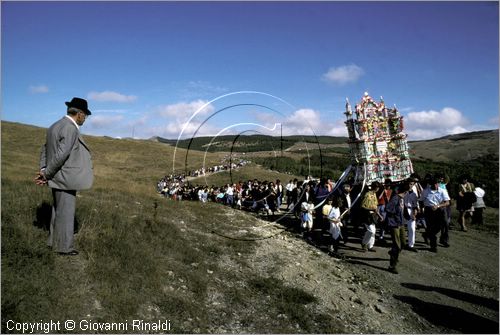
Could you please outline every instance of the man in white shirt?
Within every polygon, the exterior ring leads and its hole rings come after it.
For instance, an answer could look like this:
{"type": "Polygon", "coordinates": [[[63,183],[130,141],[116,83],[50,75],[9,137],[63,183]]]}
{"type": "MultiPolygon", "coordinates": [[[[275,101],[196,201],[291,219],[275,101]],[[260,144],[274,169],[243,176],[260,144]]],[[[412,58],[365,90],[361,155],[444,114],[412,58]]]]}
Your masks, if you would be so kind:
{"type": "Polygon", "coordinates": [[[430,251],[437,252],[437,234],[446,223],[446,218],[445,207],[449,205],[450,198],[446,192],[439,188],[438,182],[435,178],[430,181],[430,185],[422,192],[421,200],[424,204],[424,214],[427,225],[425,237],[429,239],[430,245],[430,251]]]}
{"type": "Polygon", "coordinates": [[[415,179],[409,179],[409,191],[405,194],[404,199],[405,210],[406,212],[404,217],[406,222],[408,233],[408,242],[407,249],[414,252],[417,252],[417,250],[414,246],[415,242],[416,228],[416,216],[418,212],[418,198],[416,192],[414,192],[414,187],[416,182],[415,179]]]}
{"type": "Polygon", "coordinates": [[[227,198],[226,199],[227,203],[229,206],[233,206],[234,198],[234,190],[231,184],[227,184],[227,188],[225,193],[227,198]]]}
{"type": "Polygon", "coordinates": [[[286,190],[287,208],[286,207],[287,211],[292,203],[292,192],[296,185],[295,186],[292,180],[290,180],[286,186],[285,188],[286,190]]]}

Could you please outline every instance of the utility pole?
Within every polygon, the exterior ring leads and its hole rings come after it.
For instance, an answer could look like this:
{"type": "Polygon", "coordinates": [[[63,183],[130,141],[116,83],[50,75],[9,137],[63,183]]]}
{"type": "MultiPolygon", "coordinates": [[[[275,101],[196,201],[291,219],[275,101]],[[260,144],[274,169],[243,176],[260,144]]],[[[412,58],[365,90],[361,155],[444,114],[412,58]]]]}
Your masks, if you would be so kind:
{"type": "Polygon", "coordinates": [[[281,152],[281,157],[283,157],[283,143],[282,128],[282,123],[280,123],[280,136],[281,152]]]}

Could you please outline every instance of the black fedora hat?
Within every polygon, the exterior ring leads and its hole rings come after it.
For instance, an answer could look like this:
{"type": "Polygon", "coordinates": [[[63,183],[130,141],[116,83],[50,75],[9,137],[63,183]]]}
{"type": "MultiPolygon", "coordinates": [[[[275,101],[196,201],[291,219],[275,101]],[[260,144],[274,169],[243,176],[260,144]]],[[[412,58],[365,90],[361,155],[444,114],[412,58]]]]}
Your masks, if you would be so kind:
{"type": "Polygon", "coordinates": [[[74,96],[70,102],[65,102],[65,104],[69,107],[73,107],[82,110],[85,114],[90,115],[91,115],[91,111],[88,109],[88,105],[86,100],[81,98],[75,97],[74,96]]]}

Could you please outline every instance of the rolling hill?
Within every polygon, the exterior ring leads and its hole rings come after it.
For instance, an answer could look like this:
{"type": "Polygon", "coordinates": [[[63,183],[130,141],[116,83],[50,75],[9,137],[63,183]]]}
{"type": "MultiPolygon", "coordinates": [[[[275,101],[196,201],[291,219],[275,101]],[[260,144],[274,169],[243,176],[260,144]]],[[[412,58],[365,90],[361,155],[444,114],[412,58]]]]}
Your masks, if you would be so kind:
{"type": "Polygon", "coordinates": [[[414,159],[428,159],[436,161],[452,162],[455,161],[469,161],[483,157],[490,157],[498,160],[499,150],[499,130],[493,130],[473,132],[451,135],[435,139],[423,141],[415,141],[409,142],[414,159]]]}
{"type": "MultiPolygon", "coordinates": [[[[181,139],[177,145],[177,140],[154,137],[150,140],[184,148],[201,151],[218,152],[222,151],[245,152],[280,151],[282,147],[285,152],[293,152],[307,150],[318,150],[318,145],[321,149],[344,148],[344,153],[347,149],[347,137],[315,136],[284,136],[281,141],[280,137],[262,135],[234,136],[227,135],[218,137],[215,141],[212,137],[199,137],[192,139],[181,139]]],[[[450,135],[430,140],[414,141],[409,141],[412,159],[430,160],[447,162],[460,161],[468,161],[487,156],[498,157],[499,151],[499,131],[497,129],[450,135]]]]}
{"type": "MultiPolygon", "coordinates": [[[[451,231],[454,248],[440,249],[439,255],[423,251],[413,255],[401,254],[402,272],[399,277],[385,271],[389,261],[386,249],[367,255],[359,251],[359,240],[355,235],[344,248],[348,257],[344,260],[329,257],[323,246],[314,246],[302,238],[295,218],[285,215],[279,221],[213,203],[166,200],[155,192],[156,181],[171,170],[174,151],[180,156],[179,169],[183,170],[187,151],[164,143],[145,140],[120,140],[101,137],[84,136],[92,151],[96,182],[91,190],[78,193],[76,218],[78,230],[74,240],[81,254],[72,258],[57,255],[45,246],[52,202],[49,188],[35,186],[33,179],[37,170],[40,145],[44,141],[45,129],[8,122],[1,122],[1,187],[2,333],[15,332],[6,321],[27,322],[74,320],[79,327],[72,330],[62,328],[52,333],[108,333],[104,328],[81,328],[88,325],[104,327],[110,323],[129,323],[129,328],[119,333],[143,333],[148,331],[131,328],[132,319],[150,323],[169,320],[172,333],[411,333],[491,332],[498,330],[498,209],[487,208],[484,227],[472,227],[467,234],[451,231]]],[[[227,152],[207,153],[190,149],[187,168],[198,168],[204,159],[215,165],[227,152]]],[[[253,170],[242,171],[243,177],[259,172],[259,178],[274,178],[282,175],[253,165],[253,170]]]]}

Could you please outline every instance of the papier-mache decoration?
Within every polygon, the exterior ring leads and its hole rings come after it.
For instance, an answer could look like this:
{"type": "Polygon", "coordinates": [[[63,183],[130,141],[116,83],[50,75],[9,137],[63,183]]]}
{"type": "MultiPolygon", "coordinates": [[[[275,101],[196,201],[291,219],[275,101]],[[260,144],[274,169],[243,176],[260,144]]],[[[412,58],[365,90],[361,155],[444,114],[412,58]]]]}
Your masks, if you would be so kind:
{"type": "Polygon", "coordinates": [[[413,167],[408,153],[407,135],[403,132],[404,126],[403,119],[396,107],[392,108],[386,107],[383,98],[377,104],[366,91],[360,102],[355,105],[355,118],[348,99],[346,98],[345,114],[347,119],[345,122],[348,132],[351,163],[356,170],[354,184],[362,183],[364,176],[363,166],[366,166],[366,182],[370,183],[374,181],[384,182],[385,179],[390,179],[394,182],[405,180],[413,173],[413,167]]]}

